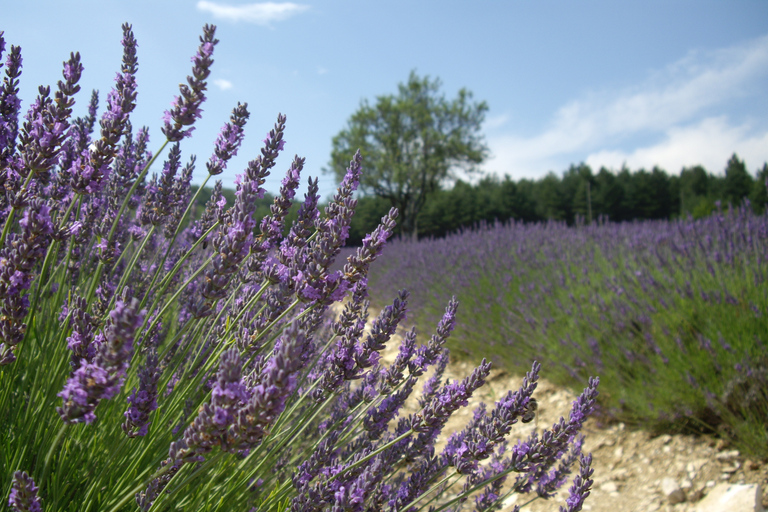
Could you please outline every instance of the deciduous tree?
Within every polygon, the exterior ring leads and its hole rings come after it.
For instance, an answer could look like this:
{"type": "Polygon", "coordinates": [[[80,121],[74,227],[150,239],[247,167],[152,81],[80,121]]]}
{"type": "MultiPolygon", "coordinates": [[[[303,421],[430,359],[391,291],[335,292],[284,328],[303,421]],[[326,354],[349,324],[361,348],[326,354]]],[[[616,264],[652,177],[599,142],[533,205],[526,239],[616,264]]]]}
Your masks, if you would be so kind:
{"type": "Polygon", "coordinates": [[[407,82],[399,85],[397,94],[378,97],[373,105],[364,99],[357,111],[350,117],[347,127],[334,137],[329,171],[341,179],[352,155],[358,148],[363,155],[364,171],[360,184],[361,191],[385,198],[400,211],[402,234],[415,237],[418,232],[416,218],[429,196],[450,180],[456,177],[455,170],[473,172],[489,153],[480,130],[487,108],[486,102],[473,102],[471,92],[462,88],[454,99],[449,100],[441,93],[441,80],[421,77],[412,71],[407,82]]]}

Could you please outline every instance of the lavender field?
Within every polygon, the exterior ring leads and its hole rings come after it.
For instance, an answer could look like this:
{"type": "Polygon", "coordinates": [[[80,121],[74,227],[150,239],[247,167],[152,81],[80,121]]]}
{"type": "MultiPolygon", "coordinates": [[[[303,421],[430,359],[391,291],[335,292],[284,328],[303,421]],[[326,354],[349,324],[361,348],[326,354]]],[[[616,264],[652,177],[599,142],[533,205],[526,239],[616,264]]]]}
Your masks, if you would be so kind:
{"type": "Polygon", "coordinates": [[[495,365],[513,372],[523,372],[533,359],[541,362],[549,378],[575,388],[590,375],[600,375],[603,389],[600,398],[602,417],[667,431],[690,430],[716,432],[732,440],[744,451],[768,457],[768,436],[765,420],[768,409],[768,285],[768,215],[755,216],[746,205],[739,209],[721,210],[706,219],[625,223],[599,223],[569,227],[562,223],[484,225],[440,239],[392,243],[371,271],[370,284],[377,297],[388,297],[404,286],[413,294],[411,320],[426,328],[440,318],[443,304],[454,294],[460,302],[459,322],[451,340],[452,354],[474,359],[490,356],[495,365]]]}

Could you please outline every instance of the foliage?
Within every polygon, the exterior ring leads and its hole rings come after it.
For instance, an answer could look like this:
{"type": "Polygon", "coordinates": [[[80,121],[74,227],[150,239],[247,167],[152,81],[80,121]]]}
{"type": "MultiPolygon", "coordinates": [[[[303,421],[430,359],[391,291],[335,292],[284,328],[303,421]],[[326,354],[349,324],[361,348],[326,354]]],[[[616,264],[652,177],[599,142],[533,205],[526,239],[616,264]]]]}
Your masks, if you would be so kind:
{"type": "Polygon", "coordinates": [[[510,371],[523,371],[527,358],[539,357],[550,378],[573,387],[587,374],[599,373],[605,387],[601,397],[601,412],[608,418],[659,429],[709,431],[728,437],[745,453],[767,459],[768,369],[768,215],[755,216],[746,206],[698,220],[652,221],[629,223],[603,223],[570,227],[563,222],[490,224],[437,239],[395,242],[386,250],[399,257],[395,266],[387,255],[373,269],[369,283],[378,294],[386,294],[407,282],[415,299],[414,315],[420,325],[427,325],[439,315],[438,304],[454,293],[465,306],[470,320],[458,324],[451,342],[454,352],[475,359],[482,353],[510,371]]]}
{"type": "MultiPolygon", "coordinates": [[[[335,196],[320,213],[317,179],[310,178],[304,200],[287,232],[287,219],[299,186],[304,159],[293,158],[266,215],[256,221],[265,181],[283,149],[286,118],[280,114],[258,156],[249,162],[228,202],[218,181],[203,209],[190,215],[209,179],[223,172],[241,144],[249,114],[246,104],[237,104],[216,140],[203,183],[193,194],[190,184],[196,164],[194,155],[183,164],[181,145],[200,117],[216,43],[214,27],[205,25],[190,75],[163,118],[164,140],[155,154],[148,151],[148,129],[133,132],[129,119],[136,100],[137,45],[130,25],[123,25],[123,64],[98,120],[98,96],[93,93],[86,116],[71,118],[81,72],[80,55],[73,53],[54,92],[44,87],[21,122],[17,86],[21,68],[20,48],[10,47],[0,96],[0,394],[0,477],[5,501],[15,511],[230,510],[297,511],[350,510],[494,509],[509,493],[533,491],[546,499],[563,483],[582,450],[579,432],[596,401],[598,380],[592,378],[567,419],[506,448],[511,428],[528,413],[540,366],[534,362],[521,389],[507,394],[488,412],[479,407],[471,423],[437,452],[434,445],[446,422],[486,380],[491,364],[484,362],[462,381],[446,382],[439,367],[423,386],[418,412],[406,415],[401,408],[427,370],[448,362],[444,344],[453,329],[458,302],[451,301],[428,344],[418,344],[413,334],[405,336],[394,364],[379,365],[379,355],[405,318],[409,294],[401,290],[368,328],[367,273],[395,228],[396,210],[390,210],[340,271],[331,270],[347,237],[355,205],[352,195],[361,176],[361,156],[356,153],[335,196]]],[[[584,455],[567,504],[568,512],[579,510],[591,484],[590,458],[584,455]]],[[[0,31],[0,56],[6,48],[0,31]]]]}
{"type": "Polygon", "coordinates": [[[379,96],[373,106],[364,100],[359,109],[349,119],[348,126],[333,138],[330,169],[340,180],[344,175],[347,156],[358,147],[366,162],[366,173],[361,180],[361,190],[387,200],[400,211],[402,233],[414,236],[418,234],[417,220],[419,212],[432,194],[444,185],[458,166],[470,171],[485,158],[487,151],[479,132],[487,107],[484,102],[474,103],[470,92],[462,88],[455,99],[448,101],[440,92],[441,81],[419,76],[412,71],[406,84],[399,84],[398,95],[379,96]]]}
{"type": "MultiPolygon", "coordinates": [[[[553,220],[564,221],[571,225],[581,222],[588,223],[607,218],[612,221],[625,221],[682,218],[690,215],[696,218],[706,217],[716,211],[718,203],[738,207],[748,198],[755,213],[762,213],[768,201],[766,194],[767,163],[752,180],[743,163],[734,154],[727,165],[725,177],[710,174],[701,166],[683,169],[680,176],[671,176],[655,166],[650,172],[642,169],[633,172],[623,167],[617,174],[602,167],[596,175],[586,164],[571,167],[560,176],[552,173],[538,180],[485,177],[473,185],[458,181],[453,188],[435,192],[418,215],[420,237],[437,237],[485,222],[516,220],[528,222],[553,220]]],[[[358,245],[365,233],[375,227],[377,219],[386,212],[387,202],[363,196],[359,201],[361,208],[377,212],[353,223],[354,233],[349,241],[358,245]]]]}

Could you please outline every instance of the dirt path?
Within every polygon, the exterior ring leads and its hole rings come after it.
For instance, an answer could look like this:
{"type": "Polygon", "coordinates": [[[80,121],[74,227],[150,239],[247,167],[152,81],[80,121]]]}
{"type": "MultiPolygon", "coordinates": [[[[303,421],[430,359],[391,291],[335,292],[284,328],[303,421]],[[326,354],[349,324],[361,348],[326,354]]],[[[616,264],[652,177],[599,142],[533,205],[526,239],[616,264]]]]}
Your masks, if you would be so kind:
{"type": "MultiPolygon", "coordinates": [[[[762,506],[768,506],[768,465],[744,459],[738,452],[706,436],[666,435],[653,437],[644,431],[627,429],[623,424],[602,427],[594,420],[588,420],[584,430],[585,438],[584,451],[593,453],[594,484],[592,493],[582,509],[593,512],[716,512],[708,507],[703,509],[702,499],[719,484],[762,484],[762,506]]],[[[528,436],[534,428],[541,432],[569,413],[576,394],[541,378],[534,394],[539,404],[536,422],[516,424],[510,437],[510,444],[528,436]]],[[[438,451],[451,433],[462,429],[470,419],[474,408],[483,401],[489,409],[509,390],[517,390],[523,380],[498,368],[493,370],[487,382],[471,400],[469,406],[461,410],[451,418],[438,442],[438,451]]],[[[532,512],[553,512],[566,502],[570,481],[554,499],[548,501],[537,499],[523,509],[532,512]]],[[[445,375],[452,379],[460,379],[471,373],[472,367],[468,362],[449,364],[445,375]]],[[[515,504],[522,505],[535,496],[512,495],[505,502],[502,510],[512,510],[515,504]]],[[[389,364],[394,360],[399,342],[394,340],[382,356],[382,364],[389,364]]],[[[408,403],[404,413],[415,411],[416,403],[408,403]]]]}

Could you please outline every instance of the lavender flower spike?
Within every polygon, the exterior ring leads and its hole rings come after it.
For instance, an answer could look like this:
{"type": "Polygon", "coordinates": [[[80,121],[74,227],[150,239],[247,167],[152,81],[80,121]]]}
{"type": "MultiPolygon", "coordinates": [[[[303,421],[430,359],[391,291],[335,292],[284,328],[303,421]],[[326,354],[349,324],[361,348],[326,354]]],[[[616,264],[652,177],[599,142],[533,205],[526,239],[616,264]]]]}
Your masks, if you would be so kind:
{"type": "Polygon", "coordinates": [[[41,499],[37,495],[38,488],[35,484],[34,480],[25,472],[21,471],[15,471],[12,481],[12,486],[9,498],[8,504],[14,511],[21,512],[42,512],[41,499]]]}
{"type": "Polygon", "coordinates": [[[131,404],[124,414],[126,420],[121,426],[126,435],[131,438],[146,435],[150,424],[149,417],[150,413],[157,409],[157,384],[161,373],[158,367],[158,358],[155,349],[151,349],[146,358],[146,365],[140,368],[138,373],[139,379],[139,387],[133,391],[127,400],[131,404]]]}
{"type": "Polygon", "coordinates": [[[247,103],[241,104],[238,102],[237,106],[233,109],[230,121],[224,125],[216,141],[214,153],[207,164],[207,168],[210,175],[219,175],[226,169],[227,163],[232,157],[236,155],[243,139],[244,135],[244,127],[250,115],[247,109],[247,103]]]}
{"type": "Polygon", "coordinates": [[[567,508],[560,506],[560,512],[581,512],[584,501],[590,494],[591,487],[593,483],[592,475],[594,471],[591,467],[592,459],[592,454],[581,457],[580,466],[581,464],[580,474],[575,477],[572,486],[569,490],[569,498],[566,500],[567,508]]]}
{"type": "Polygon", "coordinates": [[[18,96],[19,77],[21,73],[22,62],[20,46],[12,46],[6,62],[5,76],[0,92],[0,169],[5,167],[9,158],[14,154],[18,132],[18,118],[21,102],[18,96]]]}
{"type": "Polygon", "coordinates": [[[206,24],[203,29],[203,34],[200,38],[200,45],[198,51],[192,59],[193,64],[192,75],[187,77],[188,85],[180,84],[180,95],[175,98],[172,104],[173,108],[169,111],[165,111],[163,132],[170,142],[177,142],[190,135],[194,129],[193,125],[196,120],[202,116],[200,107],[206,98],[205,93],[207,86],[206,80],[210,74],[210,67],[213,62],[212,58],[214,47],[220,40],[214,38],[216,26],[206,24]]]}
{"type": "Polygon", "coordinates": [[[117,394],[124,380],[128,365],[133,352],[133,341],[136,330],[142,324],[145,311],[138,311],[139,301],[133,298],[128,304],[126,297],[116,302],[114,310],[110,312],[110,319],[105,331],[97,336],[100,341],[97,355],[92,363],[82,364],[67,381],[62,391],[58,394],[63,400],[63,405],[56,410],[66,424],[85,422],[90,425],[96,418],[94,411],[99,402],[104,399],[111,399],[117,394]]]}
{"type": "Polygon", "coordinates": [[[184,433],[184,442],[189,447],[184,457],[188,460],[193,455],[200,456],[211,451],[215,445],[220,445],[224,450],[228,450],[227,431],[234,421],[234,415],[238,407],[248,399],[248,393],[242,379],[242,363],[237,349],[233,348],[226,351],[221,355],[217,377],[217,381],[212,391],[212,397],[210,403],[205,403],[197,417],[184,433]]]}
{"type": "Polygon", "coordinates": [[[296,387],[296,373],[302,367],[303,353],[307,344],[306,334],[299,329],[298,323],[295,322],[288,326],[279,341],[279,346],[275,350],[275,354],[266,364],[256,385],[250,390],[251,396],[247,404],[238,411],[232,431],[240,442],[239,449],[247,449],[260,444],[264,436],[268,435],[270,426],[284,410],[286,400],[296,387]]]}

